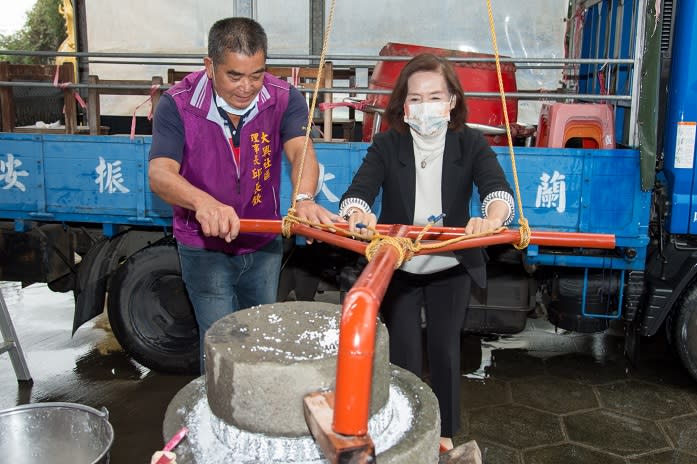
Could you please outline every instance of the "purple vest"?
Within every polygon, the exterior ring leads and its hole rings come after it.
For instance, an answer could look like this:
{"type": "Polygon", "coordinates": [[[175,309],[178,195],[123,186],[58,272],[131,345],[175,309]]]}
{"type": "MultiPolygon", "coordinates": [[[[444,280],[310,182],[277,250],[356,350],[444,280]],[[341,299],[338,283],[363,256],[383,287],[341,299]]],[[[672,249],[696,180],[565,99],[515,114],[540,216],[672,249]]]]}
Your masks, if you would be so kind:
{"type": "MultiPolygon", "coordinates": [[[[203,70],[189,75],[166,92],[173,97],[184,125],[185,143],[180,170],[180,174],[196,187],[207,192],[220,201],[233,207],[241,219],[281,219],[279,200],[282,158],[281,121],[288,104],[289,94],[289,84],[268,74],[264,75],[264,84],[259,94],[257,107],[247,119],[240,132],[240,159],[239,174],[235,165],[231,148],[225,134],[223,119],[213,101],[212,83],[203,70]]],[[[221,251],[236,255],[249,253],[258,250],[275,238],[276,234],[241,234],[230,243],[216,237],[204,237],[193,210],[173,206],[173,231],[178,242],[193,247],[221,251]]]]}

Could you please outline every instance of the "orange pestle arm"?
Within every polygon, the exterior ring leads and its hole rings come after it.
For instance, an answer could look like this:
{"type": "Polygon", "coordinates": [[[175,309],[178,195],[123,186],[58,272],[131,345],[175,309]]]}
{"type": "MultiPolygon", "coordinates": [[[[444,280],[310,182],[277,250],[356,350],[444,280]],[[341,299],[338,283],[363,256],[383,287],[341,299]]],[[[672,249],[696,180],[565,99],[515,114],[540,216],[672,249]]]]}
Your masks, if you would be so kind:
{"type": "MultiPolygon", "coordinates": [[[[399,252],[393,246],[385,244],[379,248],[352,288],[347,294],[344,301],[340,326],[337,365],[333,427],[334,432],[344,435],[362,436],[367,434],[368,429],[369,409],[372,380],[372,372],[377,316],[381,302],[399,259],[399,252]]],[[[395,226],[389,235],[402,236],[407,232],[405,226],[395,226]]]]}
{"type": "MultiPolygon", "coordinates": [[[[310,227],[299,223],[294,223],[291,228],[292,233],[315,239],[323,242],[359,253],[364,255],[368,243],[339,235],[323,230],[310,227]]],[[[242,219],[240,222],[240,233],[271,233],[280,234],[282,231],[282,224],[280,220],[258,220],[242,219]]]]}
{"type": "MultiPolygon", "coordinates": [[[[615,248],[615,236],[610,234],[597,234],[554,232],[536,232],[532,231],[529,244],[566,247],[594,248],[611,249],[615,248]]],[[[513,244],[519,242],[520,236],[518,230],[505,230],[498,233],[486,236],[478,237],[465,240],[434,249],[427,249],[419,251],[416,255],[430,254],[469,248],[483,247],[500,244],[513,244]]]]}
{"type": "MultiPolygon", "coordinates": [[[[614,234],[605,234],[566,232],[538,231],[532,230],[529,243],[536,245],[587,248],[611,249],[616,246],[614,234]]],[[[344,248],[361,253],[365,251],[366,243],[300,224],[293,224],[292,229],[293,233],[309,237],[344,248]]],[[[439,249],[438,251],[447,251],[455,249],[472,248],[497,244],[516,243],[521,239],[517,229],[508,229],[493,235],[465,240],[456,244],[454,248],[439,249]]],[[[244,219],[240,221],[240,231],[248,233],[281,233],[281,220],[250,220],[244,219]]],[[[445,227],[433,227],[423,236],[422,241],[443,241],[462,236],[465,228],[445,227]]],[[[415,239],[424,227],[420,226],[404,226],[406,230],[405,237],[415,239]]],[[[375,228],[382,234],[388,235],[390,230],[396,226],[382,224],[375,228]]],[[[347,230],[347,223],[335,223],[334,228],[347,230]]],[[[418,254],[432,253],[436,251],[425,251],[418,254]]]]}
{"type": "MultiPolygon", "coordinates": [[[[613,249],[616,245],[615,236],[611,234],[541,231],[531,230],[530,243],[535,245],[608,249],[613,249]]],[[[449,248],[446,250],[480,247],[494,244],[517,243],[520,239],[519,229],[507,229],[491,236],[483,237],[488,240],[481,240],[477,238],[463,240],[457,248],[449,248]],[[489,237],[498,237],[489,242],[489,237]]],[[[422,237],[422,241],[443,241],[461,237],[464,233],[464,228],[438,226],[430,228],[422,237]]],[[[423,226],[404,226],[408,228],[405,237],[415,239],[423,229],[423,226]]],[[[388,235],[390,229],[395,225],[383,224],[377,224],[376,229],[380,234],[388,235]]],[[[334,228],[347,230],[347,223],[336,223],[334,228]]]]}

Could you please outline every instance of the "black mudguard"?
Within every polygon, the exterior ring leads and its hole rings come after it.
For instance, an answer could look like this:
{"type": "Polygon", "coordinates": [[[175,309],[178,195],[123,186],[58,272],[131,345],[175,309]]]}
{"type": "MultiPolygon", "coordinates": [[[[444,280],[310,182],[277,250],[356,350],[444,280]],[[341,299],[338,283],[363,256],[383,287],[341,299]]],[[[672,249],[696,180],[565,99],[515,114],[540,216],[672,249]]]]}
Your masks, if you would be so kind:
{"type": "Polygon", "coordinates": [[[75,310],[73,326],[73,335],[80,326],[103,312],[105,303],[105,298],[109,276],[119,266],[120,245],[127,234],[121,234],[111,238],[103,238],[94,245],[83,258],[78,270],[78,280],[75,291],[75,310]]]}

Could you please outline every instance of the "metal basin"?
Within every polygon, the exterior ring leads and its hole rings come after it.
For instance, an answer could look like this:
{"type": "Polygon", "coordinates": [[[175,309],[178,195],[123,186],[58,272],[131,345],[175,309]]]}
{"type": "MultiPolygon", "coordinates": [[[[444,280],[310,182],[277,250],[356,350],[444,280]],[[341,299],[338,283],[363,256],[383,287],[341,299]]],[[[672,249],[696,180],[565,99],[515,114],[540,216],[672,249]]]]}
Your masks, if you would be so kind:
{"type": "Polygon", "coordinates": [[[69,403],[54,402],[24,405],[0,411],[0,461],[15,464],[43,464],[47,463],[60,464],[106,464],[109,460],[109,451],[113,443],[114,435],[113,427],[108,420],[108,411],[104,408],[100,411],[84,405],[69,403]]]}

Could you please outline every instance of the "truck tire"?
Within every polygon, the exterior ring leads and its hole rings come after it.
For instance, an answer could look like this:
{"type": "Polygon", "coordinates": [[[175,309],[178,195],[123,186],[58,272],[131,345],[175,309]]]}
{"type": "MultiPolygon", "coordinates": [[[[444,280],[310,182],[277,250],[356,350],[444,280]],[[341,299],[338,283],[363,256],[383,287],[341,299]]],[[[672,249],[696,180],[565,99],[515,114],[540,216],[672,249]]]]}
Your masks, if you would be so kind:
{"type": "Polygon", "coordinates": [[[679,302],[676,309],[677,313],[673,317],[672,324],[674,328],[672,343],[686,369],[693,378],[697,381],[697,284],[693,283],[686,291],[686,292],[679,302]]]}
{"type": "Polygon", "coordinates": [[[198,326],[181,277],[181,269],[176,247],[172,245],[155,245],[143,249],[132,255],[112,276],[109,287],[108,304],[109,320],[116,338],[126,351],[139,363],[156,371],[179,374],[196,375],[200,373],[200,356],[198,326]]]}

